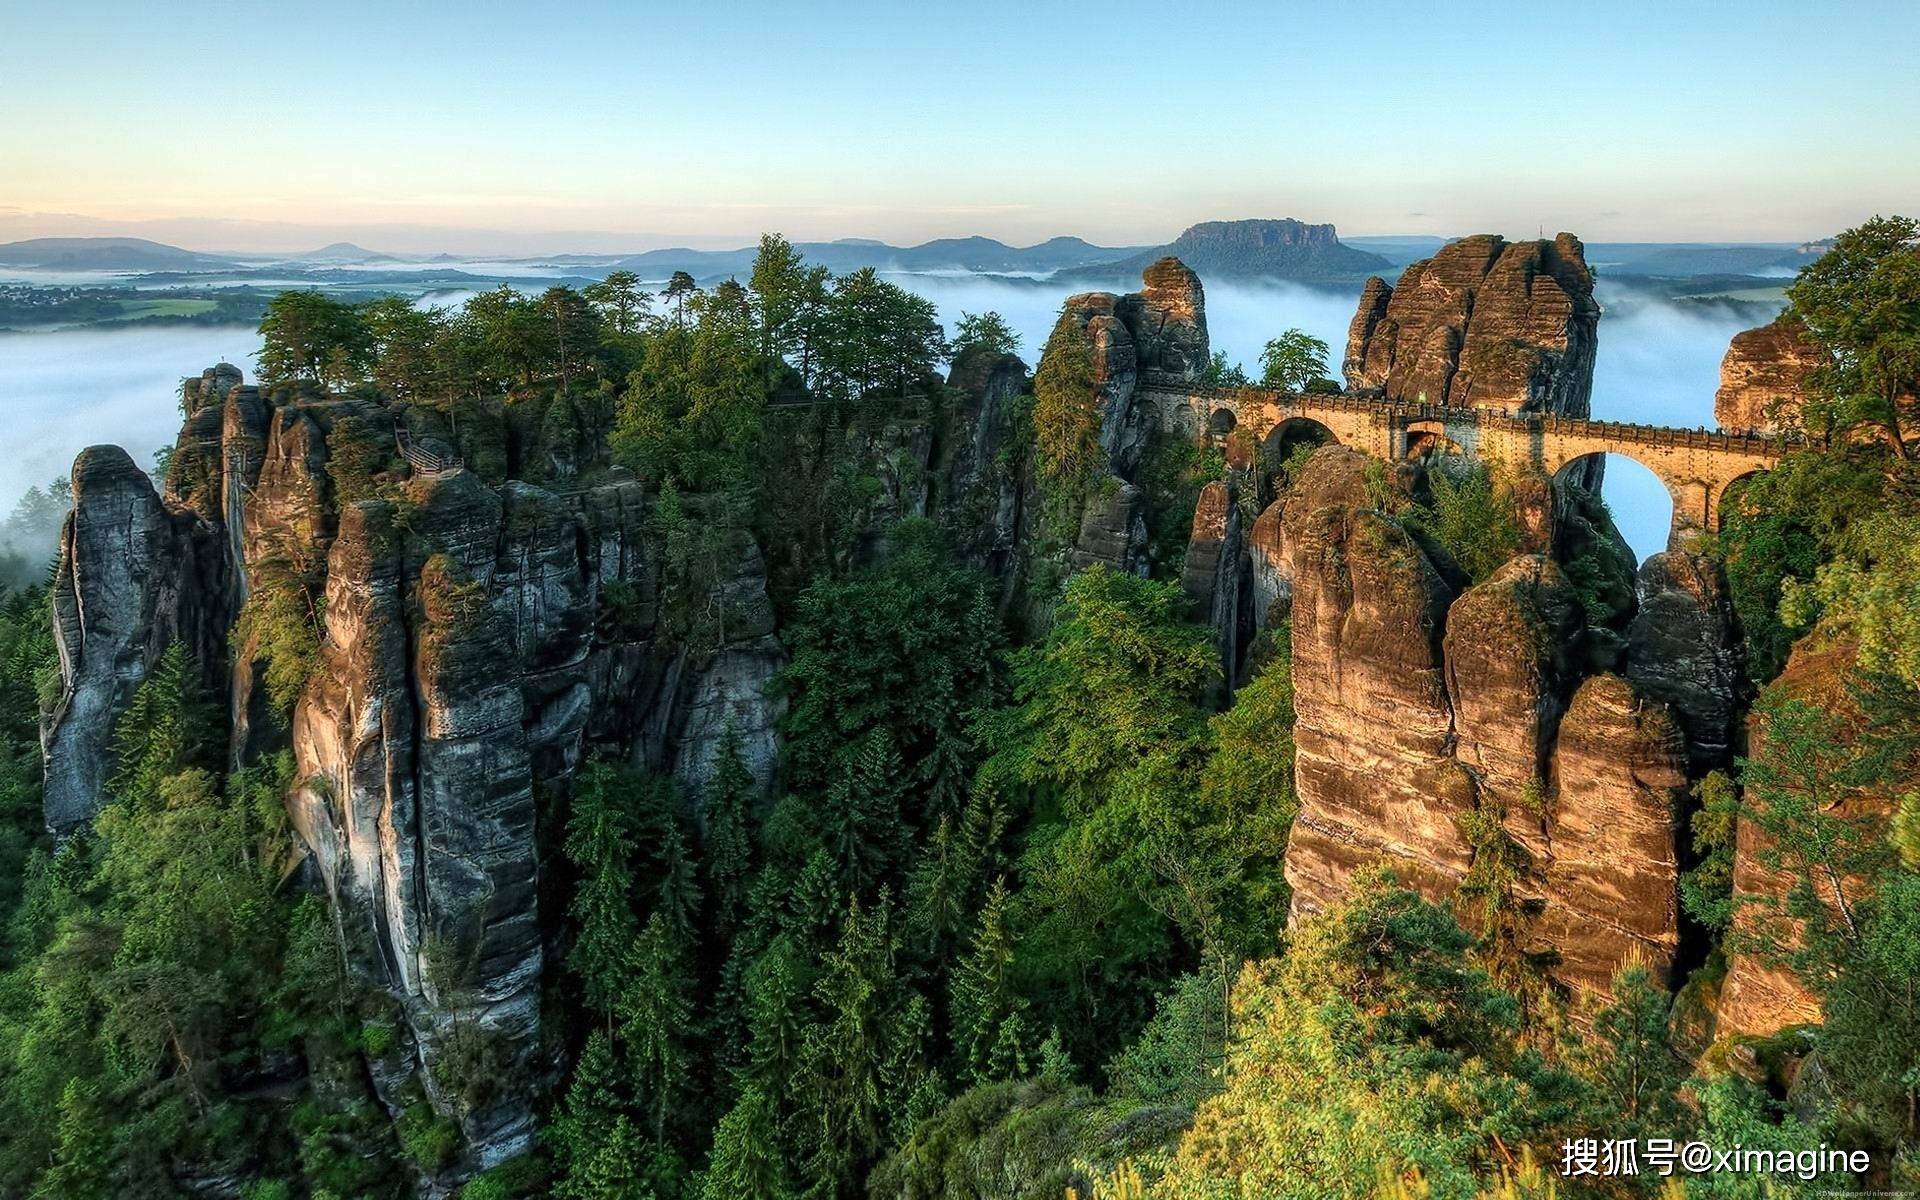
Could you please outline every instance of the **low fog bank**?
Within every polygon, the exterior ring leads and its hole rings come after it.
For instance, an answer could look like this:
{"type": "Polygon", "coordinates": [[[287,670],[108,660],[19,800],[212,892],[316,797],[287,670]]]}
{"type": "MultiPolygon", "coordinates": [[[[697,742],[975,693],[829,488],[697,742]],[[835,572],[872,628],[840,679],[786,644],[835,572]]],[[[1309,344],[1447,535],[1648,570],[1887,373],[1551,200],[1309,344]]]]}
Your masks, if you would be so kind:
{"type": "Polygon", "coordinates": [[[181,420],[177,399],[180,380],[220,360],[237,363],[251,375],[258,336],[250,327],[182,326],[0,334],[0,413],[10,436],[0,459],[0,521],[13,525],[11,537],[0,527],[0,554],[16,553],[36,563],[52,554],[54,536],[42,521],[9,522],[29,489],[68,476],[74,456],[89,444],[118,443],[141,465],[150,466],[154,449],[174,442],[181,420]]]}
{"type": "MultiPolygon", "coordinates": [[[[12,436],[0,463],[0,522],[28,490],[67,473],[74,455],[88,444],[119,443],[145,466],[155,448],[173,441],[180,420],[176,400],[179,380],[219,360],[237,363],[252,377],[258,334],[245,327],[177,326],[0,335],[0,407],[12,436]]],[[[1687,426],[1710,425],[1719,364],[1732,335],[1771,317],[1763,305],[1663,300],[1606,287],[1600,293],[1607,310],[1600,329],[1593,407],[1596,417],[1687,426]]],[[[1212,345],[1255,375],[1263,343],[1288,328],[1299,327],[1327,342],[1336,375],[1358,288],[1325,288],[1288,284],[1213,283],[1206,288],[1212,345]]],[[[896,274],[890,278],[934,301],[950,331],[962,312],[999,311],[1021,335],[1023,357],[1033,363],[1066,296],[1088,285],[964,275],[896,274]]],[[[1664,548],[1672,508],[1664,490],[1644,469],[1618,459],[1609,466],[1606,496],[1625,535],[1641,557],[1664,548]]],[[[472,293],[446,289],[426,298],[435,305],[458,303],[472,293]]],[[[35,558],[51,551],[51,540],[19,548],[35,558]]]]}

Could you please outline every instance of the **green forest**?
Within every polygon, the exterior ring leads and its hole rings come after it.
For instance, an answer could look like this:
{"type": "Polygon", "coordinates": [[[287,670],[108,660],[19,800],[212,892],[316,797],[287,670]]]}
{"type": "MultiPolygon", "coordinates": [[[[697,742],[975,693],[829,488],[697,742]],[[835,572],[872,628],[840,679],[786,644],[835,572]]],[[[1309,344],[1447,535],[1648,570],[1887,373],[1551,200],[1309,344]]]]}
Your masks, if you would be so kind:
{"type": "MultiPolygon", "coordinates": [[[[1794,423],[1806,436],[1777,469],[1748,481],[1704,546],[1725,568],[1764,740],[1696,786],[1684,818],[1683,934],[1698,951],[1673,990],[1629,964],[1604,1005],[1553,992],[1507,938],[1491,849],[1472,892],[1435,904],[1386,871],[1369,872],[1344,906],[1289,926],[1283,861],[1296,808],[1288,625],[1269,625],[1234,687],[1178,580],[1196,495],[1222,471],[1217,451],[1164,439],[1146,450],[1158,553],[1151,575],[1055,570],[1047,557],[1100,489],[1097,389],[1080,330],[1063,321],[1017,409],[1019,455],[991,465],[1040,497],[1040,541],[1012,596],[979,565],[966,511],[897,519],[882,430],[939,421],[954,401],[944,371],[1024,350],[996,314],[969,315],[948,338],[930,303],[866,270],[833,277],[769,235],[748,278],[703,288],[684,275],[650,296],[631,273],[531,296],[503,287],[450,312],[285,292],[263,316],[262,388],[400,400],[474,423],[500,411],[645,482],[664,573],[661,618],[691,645],[708,638],[730,538],[760,545],[782,645],[779,787],[765,802],[731,746],[696,813],[670,778],[597,756],[542,805],[540,901],[548,949],[537,1149],[477,1173],[462,1171],[460,1128],[417,1089],[397,1115],[370,1101],[363,1079],[401,1037],[394,1003],[353,969],[325,900],[290,883],[301,849],[281,802],[295,770],[287,753],[232,766],[223,696],[182,645],[169,647],[116,724],[105,808],[57,848],[43,831],[39,725],[60,678],[45,584],[23,581],[0,600],[0,1195],[47,1200],[174,1196],[618,1200],[1252,1200],[1257,1197],[1493,1198],[1663,1195],[1660,1181],[1562,1175],[1569,1139],[1667,1138],[1782,1150],[1867,1150],[1871,1173],[1809,1182],[1733,1172],[1688,1180],[1689,1197],[1787,1197],[1800,1187],[1920,1187],[1920,440],[1920,225],[1892,217],[1847,232],[1789,288],[1790,303],[1828,358],[1794,423]],[[1699,1041],[1697,1022],[1735,950],[1770,956],[1816,989],[1825,1021],[1765,1039],[1699,1041]],[[1761,830],[1766,864],[1792,882],[1771,909],[1734,896],[1735,831],[1761,830]],[[1841,703],[1814,702],[1777,683],[1795,650],[1828,656],[1841,703]]],[[[1501,566],[1518,543],[1510,488],[1483,469],[1449,477],[1387,518],[1440,545],[1476,579],[1501,566]]],[[[290,582],[257,590],[242,621],[265,647],[283,719],[315,666],[315,615],[290,582]]],[[[435,1092],[479,1105],[498,1079],[492,1048],[477,1030],[435,1063],[435,1092]]],[[[349,429],[328,460],[342,498],[395,489],[386,447],[356,453],[349,429]]],[[[1326,347],[1278,329],[1265,369],[1280,387],[1323,386],[1326,347]]],[[[537,465],[467,465],[537,478],[537,465]]]]}

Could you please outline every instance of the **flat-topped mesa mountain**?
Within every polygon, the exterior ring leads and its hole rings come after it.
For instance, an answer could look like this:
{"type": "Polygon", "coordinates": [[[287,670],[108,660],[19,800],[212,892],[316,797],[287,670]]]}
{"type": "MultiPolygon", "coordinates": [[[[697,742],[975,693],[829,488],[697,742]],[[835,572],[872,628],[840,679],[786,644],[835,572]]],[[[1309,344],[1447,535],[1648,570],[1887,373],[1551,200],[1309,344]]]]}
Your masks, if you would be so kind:
{"type": "Polygon", "coordinates": [[[1215,279],[1266,278],[1313,282],[1351,282],[1391,266],[1385,257],[1341,243],[1332,224],[1311,224],[1288,218],[1201,222],[1186,229],[1171,243],[1102,265],[1063,272],[1062,278],[1124,278],[1167,256],[1175,257],[1197,273],[1215,279]]]}

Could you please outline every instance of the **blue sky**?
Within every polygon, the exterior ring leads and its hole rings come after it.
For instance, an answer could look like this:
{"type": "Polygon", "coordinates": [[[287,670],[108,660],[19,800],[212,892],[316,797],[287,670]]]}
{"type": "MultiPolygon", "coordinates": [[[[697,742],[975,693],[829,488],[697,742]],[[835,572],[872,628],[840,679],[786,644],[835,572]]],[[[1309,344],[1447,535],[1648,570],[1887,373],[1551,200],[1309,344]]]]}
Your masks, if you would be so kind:
{"type": "Polygon", "coordinates": [[[1696,3],[1255,5],[1101,4],[366,4],[16,5],[0,45],[0,236],[133,231],[206,248],[300,248],[317,236],[350,236],[396,250],[620,249],[671,243],[736,244],[767,228],[801,239],[861,235],[903,241],[978,231],[1020,243],[1069,232],[1110,244],[1161,242],[1198,219],[1288,215],[1335,222],[1345,234],[1575,231],[1590,240],[1793,240],[1825,234],[1876,212],[1920,210],[1920,3],[1696,3]]]}

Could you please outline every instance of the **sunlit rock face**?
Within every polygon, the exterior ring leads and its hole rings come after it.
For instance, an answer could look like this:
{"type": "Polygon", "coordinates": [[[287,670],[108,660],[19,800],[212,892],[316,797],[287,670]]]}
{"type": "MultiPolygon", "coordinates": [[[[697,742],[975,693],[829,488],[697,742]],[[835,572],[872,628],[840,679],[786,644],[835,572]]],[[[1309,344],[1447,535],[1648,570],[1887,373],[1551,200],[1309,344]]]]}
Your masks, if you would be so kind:
{"type": "Polygon", "coordinates": [[[1182,585],[1195,619],[1211,627],[1221,660],[1221,688],[1230,688],[1235,681],[1249,633],[1245,612],[1245,574],[1242,569],[1243,541],[1237,496],[1232,484],[1216,480],[1203,488],[1198,500],[1183,564],[1182,585]]]}
{"type": "Polygon", "coordinates": [[[1470,854],[1456,822],[1474,804],[1473,784],[1451,756],[1452,714],[1445,691],[1440,643],[1444,617],[1454,592],[1415,542],[1395,524],[1372,509],[1334,503],[1288,516],[1286,539],[1292,589],[1292,662],[1296,710],[1296,777],[1300,806],[1286,856],[1285,871],[1296,917],[1318,912],[1345,897],[1356,868],[1385,861],[1410,884],[1435,897],[1450,893],[1470,867],[1470,854]]]}
{"type": "MultiPolygon", "coordinates": [[[[1596,615],[1551,554],[1522,554],[1470,587],[1441,550],[1409,534],[1367,498],[1363,455],[1328,446],[1310,457],[1290,493],[1256,523],[1255,544],[1279,542],[1270,570],[1290,591],[1299,809],[1285,860],[1294,916],[1320,911],[1345,898],[1359,869],[1378,863],[1435,901],[1451,901],[1484,855],[1498,854],[1514,865],[1510,886],[1520,939],[1567,988],[1606,992],[1613,974],[1628,961],[1645,961],[1664,976],[1678,946],[1678,803],[1688,781],[1687,743],[1670,709],[1616,674],[1595,671],[1594,638],[1620,638],[1605,622],[1627,619],[1605,607],[1596,615]]],[[[1683,624],[1667,642],[1686,645],[1699,628],[1683,624]]],[[[1604,598],[1612,588],[1591,585],[1587,592],[1604,598]]]]}
{"type": "Polygon", "coordinates": [[[1665,706],[1645,700],[1621,677],[1603,672],[1582,682],[1560,723],[1551,758],[1543,861],[1535,860],[1544,907],[1534,929],[1538,944],[1559,954],[1552,975],[1575,990],[1608,995],[1613,974],[1633,962],[1645,962],[1662,981],[1669,977],[1678,943],[1677,813],[1687,783],[1685,746],[1678,728],[1665,706]]]}
{"type": "Polygon", "coordinates": [[[1392,287],[1371,278],[1364,288],[1343,361],[1349,387],[1398,401],[1584,416],[1588,414],[1600,307],[1593,297],[1593,281],[1579,239],[1563,232],[1553,239],[1513,243],[1493,234],[1462,238],[1441,248],[1432,258],[1410,264],[1392,287]]]}
{"type": "Polygon", "coordinates": [[[1734,335],[1720,367],[1720,384],[1715,397],[1715,420],[1722,429],[1736,433],[1771,432],[1794,423],[1814,372],[1826,361],[1826,356],[1797,317],[1786,313],[1769,324],[1734,335]]]}
{"type": "MultiPolygon", "coordinates": [[[[1814,986],[1791,969],[1786,960],[1804,945],[1803,921],[1787,915],[1789,896],[1797,887],[1811,885],[1813,897],[1837,918],[1871,896],[1871,879],[1844,872],[1800,871],[1751,812],[1769,801],[1749,786],[1737,826],[1733,879],[1735,950],[1730,956],[1716,1011],[1717,1033],[1762,1036],[1822,1019],[1822,1005],[1814,986]]],[[[1858,643],[1818,627],[1796,644],[1783,671],[1768,687],[1783,699],[1832,715],[1845,750],[1867,725],[1854,700],[1850,681],[1858,643]]],[[[1829,806],[1828,814],[1854,826],[1862,845],[1883,847],[1894,798],[1849,790],[1838,796],[1814,798],[1829,806]]],[[[1774,732],[1764,714],[1755,711],[1748,721],[1748,760],[1763,760],[1774,732]]],[[[1806,795],[1789,769],[1777,782],[1782,793],[1806,795]]]]}

